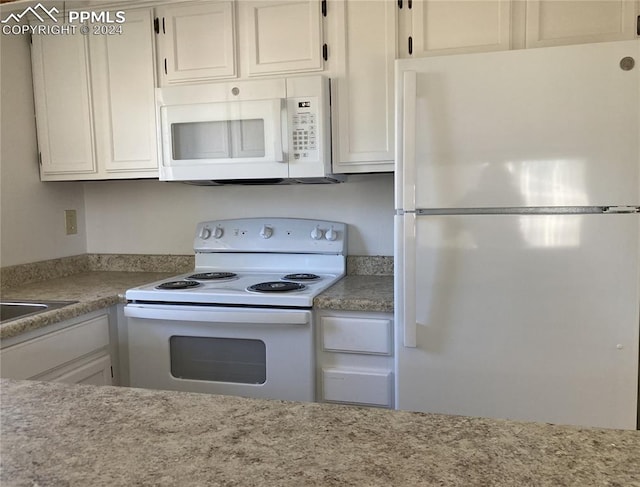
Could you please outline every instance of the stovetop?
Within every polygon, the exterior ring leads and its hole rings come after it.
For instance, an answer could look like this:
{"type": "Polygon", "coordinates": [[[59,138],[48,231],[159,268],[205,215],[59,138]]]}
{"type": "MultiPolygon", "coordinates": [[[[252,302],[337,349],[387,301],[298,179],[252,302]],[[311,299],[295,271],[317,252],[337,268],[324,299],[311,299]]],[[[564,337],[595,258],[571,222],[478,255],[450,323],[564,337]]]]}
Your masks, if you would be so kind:
{"type": "Polygon", "coordinates": [[[237,275],[231,278],[211,281],[191,277],[200,271],[190,272],[128,290],[126,294],[126,300],[162,303],[185,303],[233,305],[311,307],[313,303],[313,298],[339,280],[344,274],[332,274],[314,273],[319,278],[310,280],[305,280],[293,278],[285,279],[285,274],[281,272],[254,272],[232,271],[237,275]],[[161,289],[162,284],[181,282],[190,283],[184,288],[177,288],[161,289]],[[263,283],[270,283],[264,290],[250,288],[263,283]]]}
{"type": "Polygon", "coordinates": [[[342,223],[317,220],[282,218],[251,218],[202,222],[198,224],[194,241],[195,259],[196,266],[194,271],[128,290],[125,295],[128,301],[151,303],[159,303],[289,307],[312,307],[313,298],[344,276],[346,267],[346,225],[342,223]]]}

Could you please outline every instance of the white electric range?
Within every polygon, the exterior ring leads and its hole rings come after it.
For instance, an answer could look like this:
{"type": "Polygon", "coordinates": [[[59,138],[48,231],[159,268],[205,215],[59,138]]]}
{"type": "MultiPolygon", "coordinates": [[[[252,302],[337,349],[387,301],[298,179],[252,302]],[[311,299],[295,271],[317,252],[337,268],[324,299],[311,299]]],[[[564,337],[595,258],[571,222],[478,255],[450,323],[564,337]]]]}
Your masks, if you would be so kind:
{"type": "Polygon", "coordinates": [[[239,395],[243,396],[308,401],[314,400],[314,361],[312,305],[315,297],[345,275],[346,224],[316,220],[280,218],[254,218],[203,222],[197,225],[194,244],[196,268],[191,272],[128,290],[125,311],[128,329],[130,384],[137,387],[239,395]]]}

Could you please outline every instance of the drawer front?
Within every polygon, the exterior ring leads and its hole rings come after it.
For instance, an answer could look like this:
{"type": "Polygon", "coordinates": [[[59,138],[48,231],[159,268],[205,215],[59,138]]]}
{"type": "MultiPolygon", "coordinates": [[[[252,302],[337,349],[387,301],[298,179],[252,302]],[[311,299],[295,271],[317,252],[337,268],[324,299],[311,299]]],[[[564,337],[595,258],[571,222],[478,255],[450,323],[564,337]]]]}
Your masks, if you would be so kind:
{"type": "Polygon", "coordinates": [[[391,320],[353,317],[321,317],[321,326],[322,346],[325,351],[387,355],[391,355],[392,351],[392,324],[391,320]]]}
{"type": "Polygon", "coordinates": [[[109,354],[105,354],[99,357],[65,372],[51,380],[58,382],[80,384],[87,384],[99,386],[102,385],[112,385],[112,380],[110,371],[111,367],[111,361],[109,354]]]}
{"type": "Polygon", "coordinates": [[[392,407],[392,375],[390,371],[372,371],[352,370],[322,369],[322,400],[329,402],[335,402],[392,407]]]}
{"type": "Polygon", "coordinates": [[[24,342],[0,351],[2,377],[18,379],[28,379],[95,351],[109,346],[109,323],[107,315],[102,315],[92,319],[35,339],[24,342]]]}

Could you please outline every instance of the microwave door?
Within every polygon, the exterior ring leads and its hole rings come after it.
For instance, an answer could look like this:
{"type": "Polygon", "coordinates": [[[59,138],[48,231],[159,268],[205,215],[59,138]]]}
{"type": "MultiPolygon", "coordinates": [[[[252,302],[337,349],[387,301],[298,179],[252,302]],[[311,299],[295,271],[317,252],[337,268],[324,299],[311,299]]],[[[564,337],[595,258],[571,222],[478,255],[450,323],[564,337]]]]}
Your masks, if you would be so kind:
{"type": "Polygon", "coordinates": [[[203,122],[192,122],[176,123],[172,124],[170,129],[171,155],[172,161],[206,160],[229,159],[232,157],[229,129],[229,122],[223,121],[205,121],[203,122]]]}
{"type": "Polygon", "coordinates": [[[161,168],[161,179],[166,180],[252,179],[259,178],[288,178],[288,166],[284,159],[282,136],[282,99],[245,101],[189,105],[163,106],[160,111],[162,131],[163,161],[161,168]]]}

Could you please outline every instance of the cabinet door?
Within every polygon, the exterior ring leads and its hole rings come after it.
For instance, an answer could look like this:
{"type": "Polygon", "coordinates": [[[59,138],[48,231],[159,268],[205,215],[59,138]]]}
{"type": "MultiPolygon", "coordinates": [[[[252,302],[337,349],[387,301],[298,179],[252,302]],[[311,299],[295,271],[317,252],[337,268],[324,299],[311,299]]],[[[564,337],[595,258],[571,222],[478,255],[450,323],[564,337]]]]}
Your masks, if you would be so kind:
{"type": "Polygon", "coordinates": [[[87,36],[78,33],[74,35],[34,35],[32,39],[32,62],[37,131],[41,163],[41,180],[59,179],[58,175],[71,174],[88,174],[96,171],[91,107],[87,36]]]}
{"type": "Polygon", "coordinates": [[[352,404],[367,405],[391,408],[393,404],[393,377],[390,371],[386,370],[334,369],[322,369],[321,375],[322,393],[321,398],[323,402],[334,402],[352,404]]]}
{"type": "Polygon", "coordinates": [[[158,9],[158,41],[159,52],[158,61],[162,84],[165,85],[179,82],[209,79],[232,78],[236,76],[235,33],[234,26],[235,18],[233,1],[217,1],[213,2],[169,6],[158,9]]]}
{"type": "Polygon", "coordinates": [[[126,22],[122,27],[122,35],[90,35],[91,70],[96,134],[96,148],[101,173],[107,178],[138,177],[158,177],[155,109],[152,18],[150,10],[126,12],[126,22]]]}
{"type": "Polygon", "coordinates": [[[323,70],[321,9],[320,0],[283,0],[266,2],[257,0],[240,2],[242,25],[245,30],[244,35],[243,57],[247,57],[247,72],[248,76],[278,73],[315,71],[323,70]]]}
{"type": "Polygon", "coordinates": [[[337,23],[335,48],[336,68],[332,77],[332,95],[334,155],[333,169],[335,173],[347,173],[393,171],[394,149],[394,79],[393,63],[396,53],[396,10],[394,2],[373,0],[347,0],[332,6],[336,13],[337,23]]]}
{"type": "MultiPolygon", "coordinates": [[[[462,0],[458,1],[432,0],[414,0],[412,7],[412,55],[416,57],[434,55],[501,50],[510,49],[511,23],[511,0],[462,0]]],[[[405,57],[409,55],[407,46],[403,46],[400,53],[405,57]]],[[[402,40],[404,45],[409,40],[402,40]]]]}
{"type": "Polygon", "coordinates": [[[528,0],[526,14],[526,47],[539,47],[570,44],[598,42],[633,39],[636,35],[636,27],[637,2],[628,0],[577,1],[572,0],[528,0]]]}
{"type": "Polygon", "coordinates": [[[69,326],[48,334],[0,350],[1,376],[16,379],[41,378],[50,374],[54,370],[101,350],[107,350],[110,344],[109,325],[108,315],[103,314],[69,326]]]}
{"type": "Polygon", "coordinates": [[[104,385],[112,385],[111,366],[110,356],[106,354],[98,358],[87,363],[80,365],[53,379],[54,382],[60,382],[77,384],[104,385]]]}

